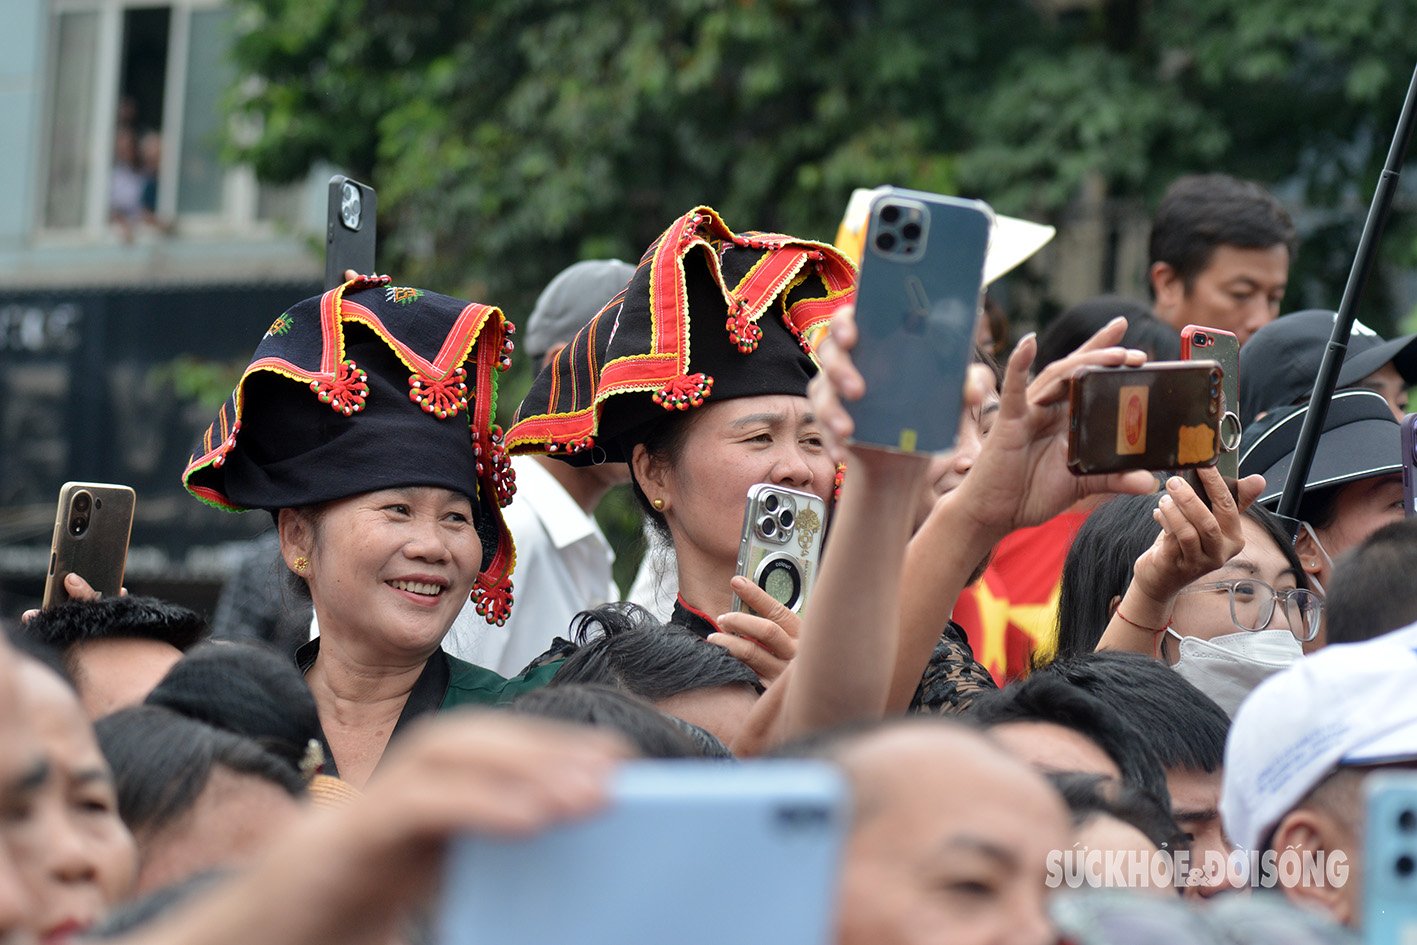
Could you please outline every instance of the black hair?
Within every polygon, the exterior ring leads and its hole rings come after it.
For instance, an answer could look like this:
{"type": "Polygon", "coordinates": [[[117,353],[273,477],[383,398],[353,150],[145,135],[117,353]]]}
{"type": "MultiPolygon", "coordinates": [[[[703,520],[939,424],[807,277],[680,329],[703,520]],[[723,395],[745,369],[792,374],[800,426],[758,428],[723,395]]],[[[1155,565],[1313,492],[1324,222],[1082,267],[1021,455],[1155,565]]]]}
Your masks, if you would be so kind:
{"type": "Polygon", "coordinates": [[[617,688],[601,684],[581,683],[551,686],[529,692],[517,698],[510,706],[511,711],[599,728],[605,728],[624,736],[643,758],[670,759],[701,757],[696,745],[686,733],[646,700],[617,688]]]}
{"type": "Polygon", "coordinates": [[[1124,785],[1110,785],[1100,776],[1092,773],[1048,773],[1047,778],[1060,793],[1069,809],[1074,827],[1082,828],[1099,816],[1108,816],[1134,827],[1161,851],[1173,851],[1189,847],[1183,832],[1170,813],[1151,795],[1124,785]]]}
{"type": "Polygon", "coordinates": [[[261,646],[246,643],[216,642],[199,646],[178,661],[145,700],[146,704],[164,707],[201,722],[250,739],[286,763],[299,774],[311,741],[321,739],[321,729],[316,703],[304,679],[294,664],[261,646]]]}
{"type": "Polygon", "coordinates": [[[190,649],[207,636],[207,629],[201,617],[189,609],[148,597],[125,596],[88,601],[69,600],[41,612],[21,628],[21,634],[62,651],[73,670],[71,648],[81,643],[113,639],[144,639],[167,643],[184,652],[190,649]]]}
{"type": "MultiPolygon", "coordinates": [[[[1064,563],[1059,600],[1057,657],[1079,656],[1094,651],[1112,616],[1112,599],[1123,596],[1131,581],[1136,559],[1152,544],[1162,528],[1150,515],[1160,501],[1161,493],[1112,497],[1095,509],[1078,530],[1064,563]]],[[[1297,587],[1310,588],[1310,581],[1279,518],[1256,503],[1244,513],[1264,530],[1286,558],[1287,566],[1295,572],[1297,587]]]]}
{"type": "MultiPolygon", "coordinates": [[[[628,437],[630,443],[643,444],[650,459],[659,463],[672,463],[681,454],[695,418],[701,415],[702,411],[691,411],[687,413],[668,414],[645,425],[628,437]]],[[[655,509],[646,495],[635,474],[633,461],[629,461],[631,491],[636,503],[655,533],[668,544],[672,545],[672,537],[663,513],[655,509]]]]}
{"type": "Polygon", "coordinates": [[[1333,570],[1325,602],[1327,642],[1331,644],[1361,642],[1417,622],[1417,598],[1412,581],[1412,562],[1417,553],[1417,519],[1405,519],[1380,528],[1359,545],[1340,556],[1333,570]]]}
{"type": "Polygon", "coordinates": [[[144,705],[120,710],[95,722],[95,732],[101,749],[113,772],[120,816],[135,836],[149,836],[174,822],[192,808],[217,767],[270,782],[294,797],[302,797],[306,781],[286,763],[253,741],[157,706],[144,705]]]}
{"type": "Polygon", "coordinates": [[[1083,301],[1069,308],[1050,321],[1039,334],[1038,347],[1033,366],[1035,374],[1046,366],[1071,354],[1107,324],[1120,315],[1127,319],[1128,327],[1120,343],[1125,346],[1145,351],[1149,360],[1174,360],[1180,357],[1180,335],[1173,327],[1155,318],[1149,306],[1136,300],[1114,295],[1104,295],[1083,301]]]}
{"type": "Polygon", "coordinates": [[[1215,772],[1223,766],[1225,742],[1231,719],[1217,703],[1165,664],[1138,653],[1106,651],[1060,659],[1034,671],[1038,674],[1056,674],[1107,704],[1113,711],[1123,715],[1145,736],[1163,768],[1215,772]]]}
{"type": "Polygon", "coordinates": [[[740,684],[762,690],[757,674],[727,651],[705,641],[690,630],[660,623],[644,609],[630,603],[607,605],[578,614],[571,625],[579,648],[565,660],[551,682],[552,687],[574,683],[598,683],[620,689],[652,702],[695,690],[740,684]]]}
{"type": "Polygon", "coordinates": [[[1222,174],[1187,175],[1172,183],[1161,200],[1153,220],[1149,244],[1150,263],[1164,262],[1171,266],[1189,291],[1197,277],[1207,267],[1216,248],[1224,245],[1256,250],[1284,245],[1292,259],[1296,251],[1297,235],[1292,219],[1281,203],[1259,184],[1222,174]]]}
{"type": "Polygon", "coordinates": [[[1151,793],[1169,809],[1170,801],[1163,767],[1147,740],[1122,713],[1115,711],[1105,702],[1056,673],[1036,673],[1010,684],[998,692],[981,694],[964,714],[965,719],[983,728],[991,728],[1008,723],[1029,722],[1049,723],[1073,730],[1097,745],[1118,766],[1123,783],[1151,793]]]}

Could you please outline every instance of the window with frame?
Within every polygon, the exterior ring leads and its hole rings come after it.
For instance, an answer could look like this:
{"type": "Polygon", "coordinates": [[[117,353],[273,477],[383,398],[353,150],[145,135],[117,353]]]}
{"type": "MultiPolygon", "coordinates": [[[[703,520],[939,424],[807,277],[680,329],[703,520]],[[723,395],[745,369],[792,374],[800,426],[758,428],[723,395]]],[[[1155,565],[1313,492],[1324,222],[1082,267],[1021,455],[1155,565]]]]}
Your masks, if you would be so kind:
{"type": "Polygon", "coordinates": [[[232,12],[216,0],[52,0],[50,11],[47,127],[44,134],[39,229],[52,234],[76,233],[91,236],[116,232],[126,239],[146,231],[163,234],[179,221],[185,233],[257,229],[268,221],[296,222],[291,189],[259,187],[248,169],[230,167],[222,162],[223,99],[235,78],[230,58],[232,12]]]}

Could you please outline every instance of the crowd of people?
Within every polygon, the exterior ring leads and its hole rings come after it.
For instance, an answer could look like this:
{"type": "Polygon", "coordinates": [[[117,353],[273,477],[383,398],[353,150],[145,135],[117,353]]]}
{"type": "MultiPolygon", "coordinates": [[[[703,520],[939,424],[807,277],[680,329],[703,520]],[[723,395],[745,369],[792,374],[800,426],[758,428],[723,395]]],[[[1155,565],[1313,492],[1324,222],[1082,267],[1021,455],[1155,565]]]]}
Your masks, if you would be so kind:
{"type": "MultiPolygon", "coordinates": [[[[180,474],[191,496],[220,509],[269,513],[268,566],[241,590],[285,614],[212,633],[198,614],[155,599],[97,596],[78,574],[65,578],[70,601],[14,619],[0,652],[0,942],[59,944],[87,936],[142,942],[418,942],[453,837],[538,835],[613,805],[615,771],[639,758],[753,766],[763,758],[813,759],[842,773],[852,800],[830,911],[837,944],[1350,940],[1364,920],[1365,785],[1373,773],[1417,767],[1417,604],[1404,559],[1417,542],[1404,502],[1399,425],[1417,369],[1417,335],[1388,341],[1356,327],[1304,489],[1297,540],[1275,512],[1335,314],[1280,314],[1297,234],[1281,203],[1255,183],[1210,174],[1178,180],[1158,206],[1151,241],[1151,301],[1093,298],[1013,343],[996,301],[970,368],[955,449],[937,457],[882,450],[854,442],[851,406],[868,384],[854,363],[856,262],[836,245],[734,228],[706,206],[674,219],[638,262],[580,261],[547,286],[520,335],[501,310],[365,273],[282,312],[180,474]],[[1079,477],[1066,466],[1069,380],[1083,367],[1127,368],[1178,357],[1184,325],[1232,331],[1242,342],[1240,480],[1203,467],[1193,479],[1151,470],[1079,477]],[[746,493],[760,482],[810,493],[829,509],[821,565],[804,606],[793,610],[737,571],[746,493]],[[614,553],[593,516],[604,495],[627,483],[643,513],[650,551],[627,600],[610,578],[614,553]],[[498,380],[519,339],[540,369],[507,430],[497,425],[498,380]]],[[[665,890],[622,889],[624,897],[657,897],[690,878],[666,875],[665,890]]]]}

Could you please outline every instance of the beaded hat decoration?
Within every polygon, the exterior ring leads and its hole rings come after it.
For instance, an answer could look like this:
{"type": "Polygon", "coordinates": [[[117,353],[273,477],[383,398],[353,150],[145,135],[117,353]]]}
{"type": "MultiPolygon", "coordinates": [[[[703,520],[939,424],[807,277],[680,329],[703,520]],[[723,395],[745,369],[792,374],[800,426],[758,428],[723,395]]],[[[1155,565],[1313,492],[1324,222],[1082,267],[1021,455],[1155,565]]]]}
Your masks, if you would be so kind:
{"type": "Polygon", "coordinates": [[[506,437],[513,453],[548,453],[576,464],[628,461],[632,448],[655,420],[714,401],[771,394],[803,395],[816,369],[813,345],[840,304],[855,295],[856,268],[847,256],[831,245],[773,233],[732,233],[713,209],[700,206],[681,216],[648,248],[627,287],[608,302],[536,378],[506,437]]]}
{"type": "Polygon", "coordinates": [[[498,308],[390,283],[388,277],[360,277],[288,309],[268,329],[236,387],[194,449],[182,477],[186,490],[202,501],[227,511],[296,508],[388,488],[435,486],[462,493],[472,500],[484,557],[471,598],[487,621],[501,624],[510,613],[515,550],[500,509],[510,502],[516,486],[500,427],[494,426],[498,373],[509,366],[514,328],[498,308]]]}

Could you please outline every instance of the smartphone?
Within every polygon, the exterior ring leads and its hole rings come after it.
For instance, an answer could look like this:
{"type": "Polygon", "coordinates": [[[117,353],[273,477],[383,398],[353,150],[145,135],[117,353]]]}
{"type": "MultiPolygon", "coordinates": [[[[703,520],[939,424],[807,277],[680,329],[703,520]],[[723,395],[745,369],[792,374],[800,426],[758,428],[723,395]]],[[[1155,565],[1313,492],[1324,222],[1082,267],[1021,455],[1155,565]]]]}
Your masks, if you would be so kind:
{"type": "Polygon", "coordinates": [[[884,187],[872,199],[867,220],[856,297],[857,344],[852,359],[865,380],[866,395],[846,405],[854,421],[854,443],[905,453],[939,453],[954,447],[968,369],[972,359],[976,323],[981,312],[984,271],[994,214],[984,202],[884,187]]]}
{"type": "Polygon", "coordinates": [[[1133,470],[1177,470],[1215,464],[1219,453],[1219,428],[1222,412],[1222,371],[1215,361],[1153,362],[1137,368],[1084,367],[1078,370],[1070,381],[1070,413],[1067,463],[1073,474],[1082,475],[1133,470]]]}
{"type": "Polygon", "coordinates": [[[345,270],[354,270],[361,274],[374,274],[377,209],[377,194],[373,188],[342,175],[334,175],[330,180],[328,189],[325,288],[330,289],[343,283],[345,270]]]}
{"type": "Polygon", "coordinates": [[[135,491],[126,485],[79,482],[68,482],[62,486],[57,505],[48,572],[44,589],[42,607],[46,609],[69,600],[62,581],[69,573],[77,573],[104,596],[117,596],[122,588],[136,500],[135,491]]]}
{"type": "MultiPolygon", "coordinates": [[[[750,487],[747,496],[736,574],[748,577],[795,614],[801,612],[810,593],[821,555],[826,519],[826,504],[815,494],[763,483],[750,487]]],[[[735,594],[731,605],[734,612],[753,612],[735,594]]]]}
{"type": "Polygon", "coordinates": [[[1402,945],[1417,940],[1417,772],[1375,772],[1365,780],[1366,834],[1362,861],[1363,941],[1368,945],[1402,945]]]}
{"type": "Polygon", "coordinates": [[[1404,516],[1409,517],[1417,516],[1417,412],[1404,416],[1401,425],[1401,452],[1403,471],[1404,499],[1404,516]]]}
{"type": "Polygon", "coordinates": [[[1237,480],[1239,475],[1239,447],[1241,435],[1239,388],[1239,361],[1240,347],[1237,336],[1230,332],[1204,326],[1186,325],[1181,332],[1181,360],[1212,360],[1218,363],[1223,373],[1222,384],[1223,403],[1220,430],[1220,455],[1216,463],[1218,471],[1228,480],[1237,480]]]}
{"type": "Polygon", "coordinates": [[[444,945],[661,945],[712,945],[749,940],[784,945],[822,945],[832,939],[840,857],[850,811],[843,777],[829,764],[805,761],[753,761],[739,765],[694,761],[629,763],[613,778],[609,808],[587,820],[555,827],[528,838],[465,837],[453,843],[444,880],[437,939],[444,945]],[[732,889],[722,895],[707,893],[710,888],[732,889]]]}

